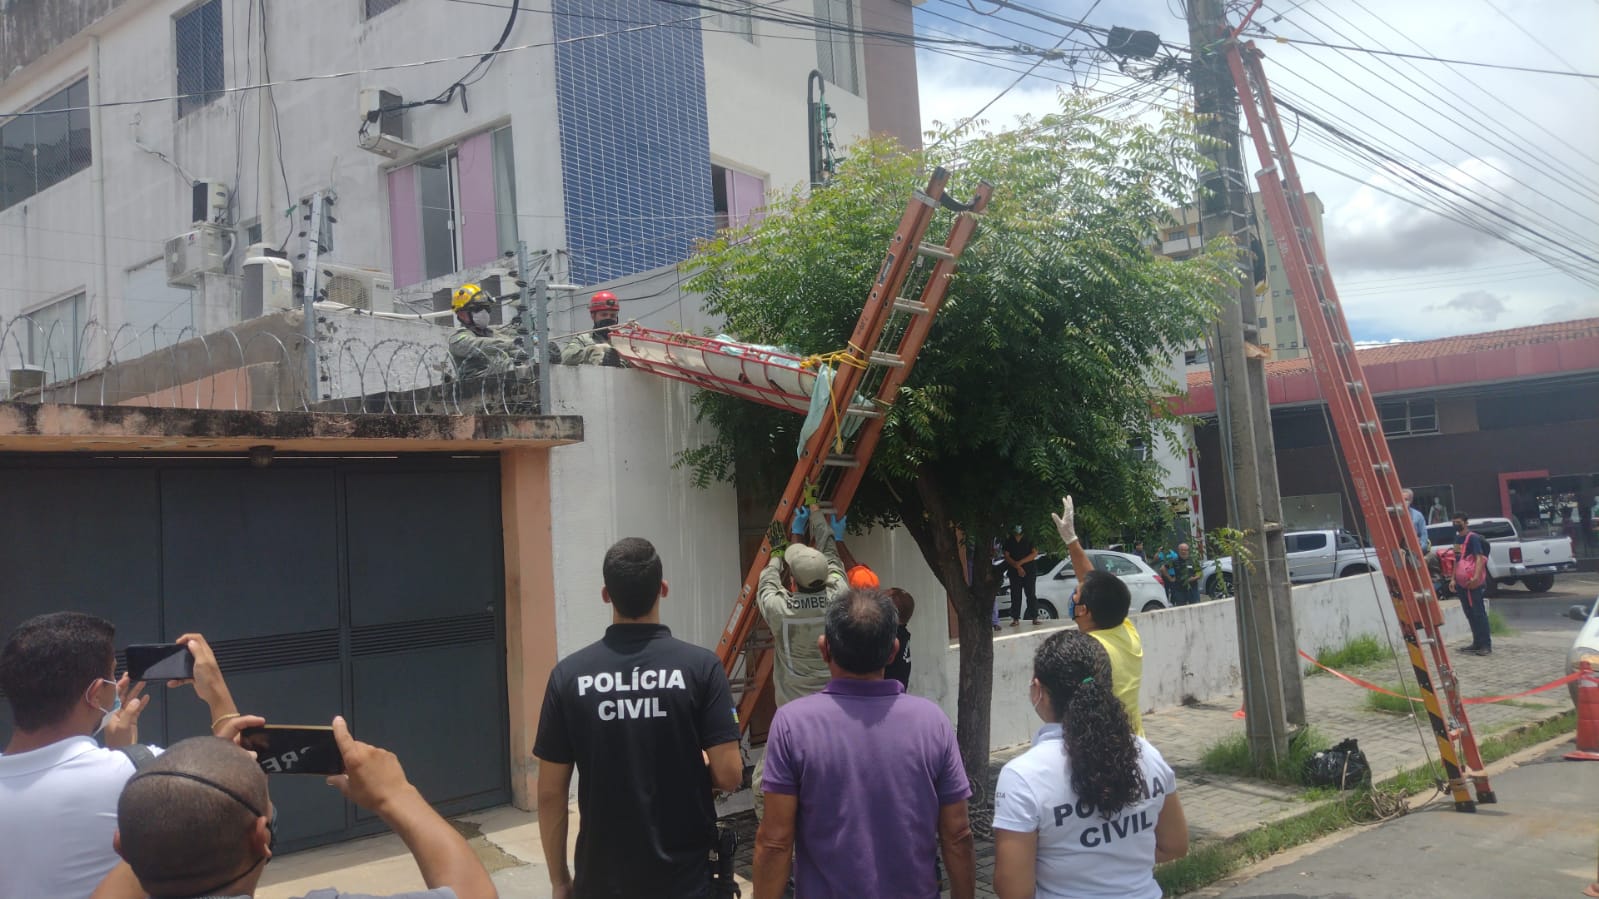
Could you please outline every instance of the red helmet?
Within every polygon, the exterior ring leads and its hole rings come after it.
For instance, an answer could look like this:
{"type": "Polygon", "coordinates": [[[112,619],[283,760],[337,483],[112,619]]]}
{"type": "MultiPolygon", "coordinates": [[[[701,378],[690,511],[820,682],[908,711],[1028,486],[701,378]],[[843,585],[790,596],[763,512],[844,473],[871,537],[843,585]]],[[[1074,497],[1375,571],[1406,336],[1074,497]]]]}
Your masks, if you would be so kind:
{"type": "Polygon", "coordinates": [[[608,313],[613,317],[619,317],[620,309],[620,302],[614,293],[607,291],[603,291],[593,294],[589,306],[590,315],[597,317],[603,313],[608,313]]]}

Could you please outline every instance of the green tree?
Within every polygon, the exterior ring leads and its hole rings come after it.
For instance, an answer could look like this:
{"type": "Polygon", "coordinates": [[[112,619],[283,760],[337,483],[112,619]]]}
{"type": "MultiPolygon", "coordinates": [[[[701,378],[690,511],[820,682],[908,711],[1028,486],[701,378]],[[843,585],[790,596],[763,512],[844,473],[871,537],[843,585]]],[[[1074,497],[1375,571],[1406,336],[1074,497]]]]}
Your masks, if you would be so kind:
{"type": "MultiPolygon", "coordinates": [[[[826,187],[776,198],[763,222],[707,243],[689,264],[702,267],[690,284],[742,339],[816,353],[840,349],[851,332],[907,198],[935,164],[951,169],[955,196],[986,179],[995,186],[993,199],[960,265],[930,338],[885,424],[884,436],[850,512],[851,526],[896,525],[905,527],[953,602],[959,622],[960,672],[957,728],[965,766],[975,786],[986,790],[993,649],[990,613],[1000,579],[988,562],[990,539],[1018,521],[1055,542],[1048,514],[1066,493],[1076,496],[1081,534],[1111,535],[1142,516],[1155,499],[1160,475],[1136,450],[1173,426],[1164,399],[1177,389],[1162,372],[1214,314],[1212,298],[1230,276],[1231,252],[1221,248],[1179,263],[1154,254],[1159,225],[1193,200],[1199,161],[1191,122],[1175,116],[1156,123],[1096,118],[1082,101],[1067,98],[1059,114],[1021,121],[1017,131],[939,136],[928,151],[908,152],[885,139],[860,142],[826,187]],[[968,584],[962,542],[973,545],[975,578],[968,584]]],[[[800,417],[708,392],[698,398],[700,413],[717,424],[718,440],[685,456],[703,483],[734,476],[768,482],[793,468],[800,417]]]]}

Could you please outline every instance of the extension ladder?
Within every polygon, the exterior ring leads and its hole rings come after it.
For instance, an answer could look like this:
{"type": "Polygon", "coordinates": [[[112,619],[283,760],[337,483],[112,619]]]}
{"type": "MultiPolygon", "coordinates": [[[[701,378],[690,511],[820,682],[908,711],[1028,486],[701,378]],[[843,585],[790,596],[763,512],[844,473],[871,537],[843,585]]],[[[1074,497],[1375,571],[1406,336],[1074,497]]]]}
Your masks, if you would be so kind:
{"type": "Polygon", "coordinates": [[[1234,34],[1226,41],[1228,62],[1263,170],[1256,176],[1310,349],[1322,396],[1326,400],[1360,507],[1381,562],[1382,573],[1396,612],[1457,811],[1476,811],[1476,804],[1495,802],[1441,634],[1442,612],[1438,605],[1369,386],[1363,374],[1326,260],[1313,233],[1311,216],[1275,100],[1261,64],[1262,54],[1252,41],[1240,46],[1234,34]],[[1475,802],[1466,786],[1468,776],[1476,792],[1475,802]]]}
{"type": "Polygon", "coordinates": [[[821,515],[845,515],[882,433],[885,416],[909,374],[947,293],[948,284],[990,198],[991,185],[980,184],[971,202],[962,204],[944,194],[949,174],[941,168],[934,171],[925,190],[918,190],[908,203],[833,380],[829,412],[806,443],[782,495],[716,648],[738,700],[739,726],[746,730],[756,707],[770,686],[775,654],[769,642],[753,640],[760,617],[755,598],[759,576],[770,560],[774,538],[785,539],[796,506],[813,496],[821,515]],[[941,244],[923,242],[939,207],[957,214],[946,241],[941,244]],[[923,259],[932,263],[919,291],[907,287],[914,270],[926,269],[923,259]]]}

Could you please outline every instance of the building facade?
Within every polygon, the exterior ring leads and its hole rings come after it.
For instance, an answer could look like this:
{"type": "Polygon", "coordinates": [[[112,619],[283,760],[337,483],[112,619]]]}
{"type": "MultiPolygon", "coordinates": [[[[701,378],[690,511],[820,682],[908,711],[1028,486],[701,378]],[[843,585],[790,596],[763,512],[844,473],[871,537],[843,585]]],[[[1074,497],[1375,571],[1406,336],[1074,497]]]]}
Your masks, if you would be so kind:
{"type": "Polygon", "coordinates": [[[229,284],[248,254],[279,247],[302,269],[309,198],[330,195],[319,262],[373,271],[399,311],[432,311],[456,282],[508,267],[505,256],[524,241],[554,280],[588,286],[675,264],[718,228],[748,220],[769,192],[802,189],[811,181],[813,98],[826,102],[825,136],[839,151],[874,128],[919,144],[914,53],[907,44],[861,36],[866,29],[911,32],[910,7],[899,0],[793,0],[757,7],[728,1],[725,11],[647,0],[557,0],[549,6],[406,0],[94,0],[75,4],[11,3],[0,36],[0,259],[0,320],[26,319],[7,340],[6,363],[48,367],[51,381],[115,358],[129,358],[247,317],[229,284]],[[195,272],[173,284],[170,240],[187,233],[200,253],[182,262],[195,272]]]}
{"type": "MultiPolygon", "coordinates": [[[[1599,363],[1599,318],[1361,349],[1358,356],[1377,403],[1383,429],[1402,483],[1415,491],[1417,507],[1435,523],[1460,510],[1473,517],[1512,517],[1524,536],[1567,536],[1580,563],[1591,569],[1599,562],[1599,363]]],[[[1267,363],[1273,432],[1285,525],[1290,528],[1355,527],[1360,520],[1356,501],[1349,492],[1309,358],[1267,363]]],[[[1225,485],[1214,387],[1207,371],[1189,375],[1189,392],[1178,411],[1202,417],[1196,432],[1201,488],[1207,496],[1222,497],[1225,485]]],[[[1212,503],[1209,525],[1225,524],[1225,503],[1212,503]]]]}
{"type": "MultiPolygon", "coordinates": [[[[1265,271],[1264,290],[1257,297],[1257,324],[1261,345],[1269,348],[1276,359],[1296,359],[1308,355],[1302,326],[1298,322],[1295,300],[1285,272],[1270,221],[1265,215],[1261,195],[1257,192],[1250,197],[1251,217],[1258,223],[1260,240],[1265,253],[1265,271]]],[[[1179,259],[1195,254],[1202,244],[1197,206],[1173,212],[1175,223],[1162,229],[1160,253],[1179,259]]],[[[1324,206],[1314,192],[1306,194],[1318,245],[1322,246],[1324,206]]],[[[1184,354],[1189,371],[1208,368],[1209,359],[1204,345],[1195,345],[1184,354]]]]}

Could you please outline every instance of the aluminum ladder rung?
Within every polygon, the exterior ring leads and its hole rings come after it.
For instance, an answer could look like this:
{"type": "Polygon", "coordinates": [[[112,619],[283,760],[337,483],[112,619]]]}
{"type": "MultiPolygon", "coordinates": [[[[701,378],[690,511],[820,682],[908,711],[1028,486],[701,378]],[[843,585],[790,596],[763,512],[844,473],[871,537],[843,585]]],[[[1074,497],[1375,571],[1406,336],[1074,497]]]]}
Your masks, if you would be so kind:
{"type": "Polygon", "coordinates": [[[902,357],[895,354],[882,352],[872,352],[869,357],[870,363],[876,365],[884,367],[897,368],[904,367],[905,361],[902,357]]]}
{"type": "Polygon", "coordinates": [[[846,468],[854,468],[860,466],[860,461],[855,455],[844,453],[833,453],[825,457],[822,462],[823,466],[846,468]]]}
{"type": "Polygon", "coordinates": [[[897,311],[918,315],[928,314],[929,310],[926,305],[918,301],[908,298],[902,297],[895,300],[893,304],[893,309],[897,311]]]}
{"type": "Polygon", "coordinates": [[[953,261],[957,256],[945,246],[923,242],[919,245],[918,252],[922,255],[938,259],[944,261],[953,261]]]}

